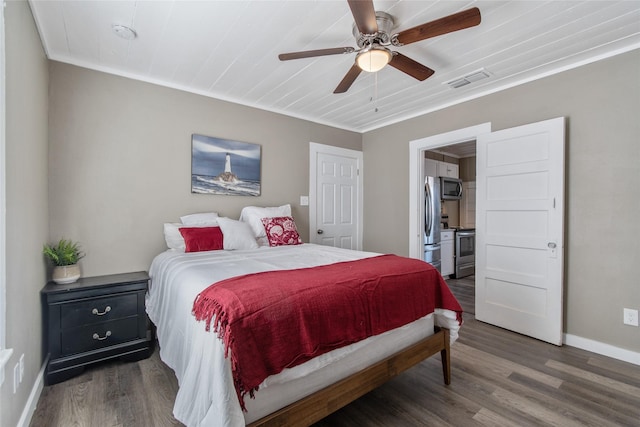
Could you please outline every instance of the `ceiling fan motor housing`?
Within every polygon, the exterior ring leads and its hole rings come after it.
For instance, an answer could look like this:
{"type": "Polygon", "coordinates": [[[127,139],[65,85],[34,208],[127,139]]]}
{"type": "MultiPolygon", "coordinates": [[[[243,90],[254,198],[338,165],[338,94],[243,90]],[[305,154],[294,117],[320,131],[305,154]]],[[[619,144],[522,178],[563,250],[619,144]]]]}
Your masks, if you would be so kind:
{"type": "Polygon", "coordinates": [[[353,26],[352,32],[356,40],[356,43],[359,48],[365,48],[375,43],[379,45],[390,45],[390,35],[394,25],[394,20],[392,16],[384,12],[376,11],[376,21],[378,28],[377,34],[366,34],[360,33],[355,23],[353,26]]]}

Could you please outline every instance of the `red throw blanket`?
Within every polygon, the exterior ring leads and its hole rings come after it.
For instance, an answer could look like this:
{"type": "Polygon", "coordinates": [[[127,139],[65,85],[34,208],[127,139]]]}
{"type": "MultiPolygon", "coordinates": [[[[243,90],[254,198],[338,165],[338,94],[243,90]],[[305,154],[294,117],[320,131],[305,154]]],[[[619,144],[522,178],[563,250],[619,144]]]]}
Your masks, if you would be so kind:
{"type": "Polygon", "coordinates": [[[435,308],[445,308],[458,313],[458,322],[462,322],[462,309],[438,271],[431,265],[419,260],[390,255],[382,256],[303,269],[263,272],[231,278],[215,283],[199,294],[194,302],[193,313],[198,321],[205,320],[208,331],[213,319],[214,329],[225,344],[225,357],[230,354],[233,377],[240,404],[244,410],[244,397],[248,392],[251,397],[265,378],[332,350],[407,324],[433,312],[435,308]]]}

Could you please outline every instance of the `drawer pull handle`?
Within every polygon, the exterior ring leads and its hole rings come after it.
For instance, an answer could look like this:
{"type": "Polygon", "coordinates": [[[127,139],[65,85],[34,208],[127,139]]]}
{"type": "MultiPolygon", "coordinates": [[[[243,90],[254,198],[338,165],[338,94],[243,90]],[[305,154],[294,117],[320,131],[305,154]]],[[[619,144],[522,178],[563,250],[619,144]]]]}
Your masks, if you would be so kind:
{"type": "Polygon", "coordinates": [[[97,308],[93,308],[92,313],[92,314],[100,316],[102,316],[106,314],[111,311],[111,307],[110,306],[106,306],[105,310],[103,312],[99,312],[97,308]]]}
{"type": "Polygon", "coordinates": [[[111,336],[111,331],[106,331],[106,333],[104,337],[101,337],[96,333],[93,334],[93,339],[96,340],[104,340],[111,336]]]}

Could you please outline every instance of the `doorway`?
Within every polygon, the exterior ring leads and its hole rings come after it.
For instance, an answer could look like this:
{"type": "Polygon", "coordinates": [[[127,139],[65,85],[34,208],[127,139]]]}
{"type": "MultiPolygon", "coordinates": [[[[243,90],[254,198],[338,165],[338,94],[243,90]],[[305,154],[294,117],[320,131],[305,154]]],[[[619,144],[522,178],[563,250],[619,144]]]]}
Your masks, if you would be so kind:
{"type": "Polygon", "coordinates": [[[410,231],[409,240],[409,256],[413,258],[421,259],[423,255],[424,244],[423,243],[423,232],[425,212],[424,205],[423,183],[421,183],[421,177],[425,175],[424,164],[424,152],[430,150],[439,149],[477,139],[479,135],[486,134],[491,132],[491,123],[482,124],[450,132],[416,140],[410,142],[410,175],[409,222],[410,231]]]}
{"type": "MultiPolygon", "coordinates": [[[[410,257],[420,258],[421,254],[420,250],[422,241],[422,235],[424,212],[423,201],[421,197],[422,191],[419,178],[425,174],[423,161],[426,151],[435,151],[455,157],[461,157],[460,153],[463,149],[466,156],[475,156],[475,148],[475,141],[479,135],[491,133],[491,123],[486,123],[479,125],[421,139],[410,142],[410,189],[412,196],[410,200],[410,257]]],[[[475,275],[455,279],[451,278],[445,279],[466,313],[475,314],[475,275]]],[[[452,225],[462,225],[462,221],[471,222],[463,215],[455,215],[457,223],[452,225]]],[[[465,215],[471,215],[468,211],[465,215]]]]}
{"type": "MultiPolygon", "coordinates": [[[[448,157],[461,159],[459,163],[459,176],[468,189],[469,183],[473,180],[475,190],[475,178],[469,175],[475,175],[475,164],[471,171],[465,172],[464,165],[469,163],[475,156],[476,147],[475,140],[478,135],[491,132],[490,123],[464,129],[411,142],[411,155],[417,157],[410,159],[412,163],[416,162],[420,163],[425,156],[425,151],[436,152],[448,157]]],[[[458,278],[445,277],[447,284],[460,303],[464,312],[475,315],[475,275],[458,278]]],[[[466,208],[470,201],[465,196],[465,192],[463,187],[463,196],[464,200],[447,202],[446,208],[449,219],[447,226],[454,227],[474,227],[476,222],[469,217],[475,217],[475,211],[466,208]]],[[[415,209],[419,211],[417,218],[418,222],[423,216],[422,211],[418,205],[415,209]]],[[[415,178],[417,183],[425,172],[421,171],[415,178]]],[[[421,230],[422,225],[417,225],[417,230],[421,230]]],[[[420,170],[419,163],[415,169],[420,170]]],[[[446,256],[446,250],[441,255],[446,256]]],[[[411,175],[413,182],[415,176],[411,175]]]]}

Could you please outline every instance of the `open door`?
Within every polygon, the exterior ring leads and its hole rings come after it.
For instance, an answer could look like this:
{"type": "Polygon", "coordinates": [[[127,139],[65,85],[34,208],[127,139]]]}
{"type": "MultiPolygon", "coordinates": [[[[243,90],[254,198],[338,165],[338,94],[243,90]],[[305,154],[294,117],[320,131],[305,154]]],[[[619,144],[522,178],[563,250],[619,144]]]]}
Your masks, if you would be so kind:
{"type": "Polygon", "coordinates": [[[563,278],[564,117],[481,135],[477,138],[476,287],[476,319],[524,334],[557,345],[562,345],[563,278]]]}

